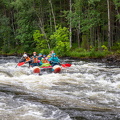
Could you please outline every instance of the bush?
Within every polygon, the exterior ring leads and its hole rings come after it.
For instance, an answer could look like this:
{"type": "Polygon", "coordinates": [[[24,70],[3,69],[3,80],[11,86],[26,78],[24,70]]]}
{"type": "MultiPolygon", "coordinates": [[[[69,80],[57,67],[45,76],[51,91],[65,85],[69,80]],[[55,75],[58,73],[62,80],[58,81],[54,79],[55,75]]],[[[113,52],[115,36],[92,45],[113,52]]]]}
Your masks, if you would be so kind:
{"type": "Polygon", "coordinates": [[[40,51],[38,52],[41,53],[47,55],[50,53],[50,49],[43,49],[40,51]]]}
{"type": "Polygon", "coordinates": [[[68,56],[73,57],[79,57],[77,58],[84,57],[89,57],[90,55],[90,53],[86,51],[81,52],[73,51],[71,52],[70,53],[69,51],[68,56]]]}
{"type": "Polygon", "coordinates": [[[120,50],[120,43],[115,43],[113,47],[112,48],[113,52],[114,51],[120,50]]]}
{"type": "Polygon", "coordinates": [[[62,55],[60,54],[65,55],[66,52],[70,50],[69,35],[69,33],[68,28],[65,27],[61,28],[63,27],[58,27],[57,30],[53,33],[54,34],[50,36],[50,40],[53,41],[54,41],[54,46],[53,46],[55,51],[56,51],[57,54],[62,55]]]}
{"type": "Polygon", "coordinates": [[[76,52],[80,52],[87,51],[83,48],[79,48],[75,49],[76,52]]]}

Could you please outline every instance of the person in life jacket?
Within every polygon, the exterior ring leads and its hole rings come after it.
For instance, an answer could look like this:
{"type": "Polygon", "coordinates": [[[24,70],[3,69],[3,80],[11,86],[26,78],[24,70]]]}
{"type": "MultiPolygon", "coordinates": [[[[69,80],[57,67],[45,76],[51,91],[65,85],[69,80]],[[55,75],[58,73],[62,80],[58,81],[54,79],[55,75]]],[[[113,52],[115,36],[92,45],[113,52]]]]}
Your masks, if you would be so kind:
{"type": "Polygon", "coordinates": [[[41,60],[42,60],[43,57],[41,53],[39,53],[38,58],[38,65],[41,66],[43,64],[41,60]]]}
{"type": "Polygon", "coordinates": [[[41,55],[43,54],[39,53],[38,58],[38,60],[41,60],[43,56],[41,55]]]}
{"type": "Polygon", "coordinates": [[[35,51],[34,53],[33,51],[33,55],[31,59],[32,59],[31,67],[32,66],[33,67],[34,66],[38,66],[38,58],[35,51]]]}
{"type": "Polygon", "coordinates": [[[27,53],[25,52],[24,51],[23,57],[27,57],[27,53]]]}
{"type": "Polygon", "coordinates": [[[47,55],[43,55],[43,58],[41,59],[42,63],[48,63],[50,62],[46,59],[49,59],[45,56],[47,55]]]}
{"type": "Polygon", "coordinates": [[[55,52],[53,50],[51,51],[50,52],[47,56],[48,60],[49,59],[51,58],[53,53],[55,52]]]}
{"type": "Polygon", "coordinates": [[[32,63],[32,61],[28,55],[26,58],[25,56],[25,63],[29,63],[29,68],[31,63],[32,63]]]}
{"type": "Polygon", "coordinates": [[[25,58],[27,57],[27,53],[25,51],[20,61],[19,60],[19,64],[21,62],[25,62],[27,60],[25,58]]]}
{"type": "Polygon", "coordinates": [[[59,65],[60,63],[60,59],[55,55],[57,54],[53,53],[51,58],[49,59],[50,63],[52,66],[59,65]]]}

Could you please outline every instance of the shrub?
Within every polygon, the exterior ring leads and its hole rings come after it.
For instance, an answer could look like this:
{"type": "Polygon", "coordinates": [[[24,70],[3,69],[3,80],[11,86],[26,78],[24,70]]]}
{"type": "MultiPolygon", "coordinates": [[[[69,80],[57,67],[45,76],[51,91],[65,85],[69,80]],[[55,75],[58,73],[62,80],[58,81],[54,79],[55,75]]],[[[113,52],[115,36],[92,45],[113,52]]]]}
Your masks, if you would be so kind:
{"type": "Polygon", "coordinates": [[[69,36],[69,32],[67,28],[65,27],[61,28],[63,27],[58,27],[56,31],[55,31],[53,35],[50,36],[50,40],[53,41],[54,41],[54,49],[56,52],[57,53],[60,55],[63,54],[61,55],[65,55],[65,51],[66,52],[70,50],[69,36]]]}

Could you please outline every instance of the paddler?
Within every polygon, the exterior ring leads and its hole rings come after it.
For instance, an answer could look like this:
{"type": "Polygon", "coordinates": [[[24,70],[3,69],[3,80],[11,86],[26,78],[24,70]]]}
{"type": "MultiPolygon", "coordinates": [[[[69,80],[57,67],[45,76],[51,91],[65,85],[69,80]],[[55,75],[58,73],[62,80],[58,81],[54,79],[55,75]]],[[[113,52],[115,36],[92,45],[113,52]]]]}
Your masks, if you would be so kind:
{"type": "Polygon", "coordinates": [[[49,63],[48,59],[45,54],[44,56],[43,54],[43,58],[41,59],[42,63],[49,63]]]}
{"type": "Polygon", "coordinates": [[[53,53],[51,58],[49,59],[50,63],[52,66],[59,65],[60,63],[60,59],[55,55],[57,54],[53,53]]]}
{"type": "Polygon", "coordinates": [[[32,58],[31,60],[29,56],[26,56],[25,59],[25,63],[29,63],[29,68],[31,64],[32,62],[32,58]]]}
{"type": "Polygon", "coordinates": [[[26,51],[25,53],[24,51],[23,57],[26,57],[27,55],[26,51]]]}
{"type": "Polygon", "coordinates": [[[54,53],[54,50],[50,51],[50,52],[47,56],[48,60],[49,59],[51,58],[53,53],[54,53]]]}
{"type": "Polygon", "coordinates": [[[26,61],[27,53],[25,51],[19,62],[20,63],[21,62],[25,62],[26,61]]]}
{"type": "Polygon", "coordinates": [[[33,51],[33,55],[31,59],[32,59],[32,63],[30,64],[33,68],[33,66],[38,66],[38,58],[35,51],[34,53],[33,51]]]}
{"type": "Polygon", "coordinates": [[[38,65],[41,66],[43,64],[41,60],[42,60],[43,57],[41,53],[39,53],[38,58],[38,65]]]}

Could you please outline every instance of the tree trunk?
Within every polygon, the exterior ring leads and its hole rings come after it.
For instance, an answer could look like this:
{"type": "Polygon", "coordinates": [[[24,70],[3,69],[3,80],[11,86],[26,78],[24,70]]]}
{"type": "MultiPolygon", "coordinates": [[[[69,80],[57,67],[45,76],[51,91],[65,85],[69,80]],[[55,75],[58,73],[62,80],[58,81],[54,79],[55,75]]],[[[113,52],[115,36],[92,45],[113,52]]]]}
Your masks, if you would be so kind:
{"type": "Polygon", "coordinates": [[[110,0],[107,0],[108,13],[108,47],[110,51],[111,49],[111,18],[110,11],[111,13],[110,8],[110,0]]]}
{"type": "Polygon", "coordinates": [[[97,30],[97,34],[98,46],[98,50],[101,50],[101,46],[100,33],[100,27],[98,26],[97,30]]]}
{"type": "Polygon", "coordinates": [[[47,36],[44,29],[41,18],[40,18],[38,14],[36,13],[38,17],[39,21],[39,23],[38,24],[42,33],[42,35],[43,33],[46,40],[48,47],[50,50],[50,45],[48,41],[47,36]]]}
{"type": "Polygon", "coordinates": [[[81,30],[77,29],[77,34],[78,44],[79,49],[80,47],[80,31],[81,30]]]}
{"type": "Polygon", "coordinates": [[[53,16],[54,22],[55,30],[56,32],[56,22],[55,15],[53,9],[52,1],[50,0],[49,1],[51,7],[51,11],[53,16]]]}
{"type": "MultiPolygon", "coordinates": [[[[71,16],[70,19],[70,29],[69,27],[70,34],[69,38],[70,42],[70,49],[72,46],[72,29],[71,20],[71,16]]],[[[70,15],[72,11],[72,5],[71,0],[69,0],[70,10],[70,15]]]]}
{"type": "Polygon", "coordinates": [[[50,13],[50,30],[52,34],[52,23],[51,12],[50,13]]]}

